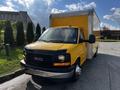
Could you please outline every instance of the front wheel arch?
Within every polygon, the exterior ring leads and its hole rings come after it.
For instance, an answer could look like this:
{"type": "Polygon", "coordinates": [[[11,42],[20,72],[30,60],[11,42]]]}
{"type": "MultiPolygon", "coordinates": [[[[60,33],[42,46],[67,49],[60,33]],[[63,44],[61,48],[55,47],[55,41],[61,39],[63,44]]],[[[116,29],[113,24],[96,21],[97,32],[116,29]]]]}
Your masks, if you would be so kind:
{"type": "Polygon", "coordinates": [[[74,63],[74,67],[76,64],[79,64],[80,67],[81,65],[80,57],[79,56],[76,60],[75,65],[74,63]]]}

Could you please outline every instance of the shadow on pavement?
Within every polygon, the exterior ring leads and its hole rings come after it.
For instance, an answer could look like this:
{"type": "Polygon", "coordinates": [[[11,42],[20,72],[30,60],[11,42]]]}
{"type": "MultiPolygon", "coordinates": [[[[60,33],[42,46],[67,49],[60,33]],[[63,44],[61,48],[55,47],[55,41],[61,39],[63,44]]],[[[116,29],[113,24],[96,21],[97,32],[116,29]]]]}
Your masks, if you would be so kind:
{"type": "MultiPolygon", "coordinates": [[[[39,90],[119,90],[118,86],[114,86],[117,84],[119,85],[120,85],[120,80],[118,81],[118,79],[112,78],[117,75],[118,76],[120,76],[120,57],[104,54],[98,54],[97,57],[91,60],[87,60],[82,67],[82,73],[79,80],[75,82],[69,81],[64,81],[57,83],[47,79],[39,78],[34,79],[35,82],[41,86],[41,89],[39,90]],[[114,83],[116,83],[115,85],[111,82],[113,81],[114,83]],[[111,73],[114,71],[116,73],[111,73]],[[117,82],[115,82],[116,81],[117,79],[117,82]]],[[[27,85],[27,89],[25,90],[37,90],[31,82],[30,80],[27,85]]]]}

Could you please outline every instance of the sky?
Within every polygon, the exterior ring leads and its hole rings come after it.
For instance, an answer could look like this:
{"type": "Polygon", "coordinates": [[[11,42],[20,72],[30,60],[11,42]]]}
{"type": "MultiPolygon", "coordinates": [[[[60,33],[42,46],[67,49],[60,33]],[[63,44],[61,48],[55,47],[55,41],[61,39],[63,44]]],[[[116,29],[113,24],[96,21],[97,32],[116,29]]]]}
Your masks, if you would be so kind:
{"type": "Polygon", "coordinates": [[[120,0],[0,0],[0,11],[27,11],[32,20],[35,24],[38,23],[43,27],[44,26],[49,26],[49,15],[52,13],[57,13],[66,12],[82,10],[94,8],[101,22],[101,27],[105,26],[110,28],[111,29],[119,29],[120,27],[120,0]]]}

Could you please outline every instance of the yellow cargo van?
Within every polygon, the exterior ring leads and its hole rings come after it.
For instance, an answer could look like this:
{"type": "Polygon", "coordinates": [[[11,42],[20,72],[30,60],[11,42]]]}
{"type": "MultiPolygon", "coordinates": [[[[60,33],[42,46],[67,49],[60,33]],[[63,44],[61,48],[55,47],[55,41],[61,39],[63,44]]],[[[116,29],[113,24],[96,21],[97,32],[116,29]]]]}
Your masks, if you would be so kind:
{"type": "Polygon", "coordinates": [[[86,60],[87,59],[92,59],[94,55],[96,55],[98,47],[95,43],[96,42],[95,37],[93,34],[93,30],[97,28],[98,29],[99,28],[99,24],[100,22],[94,10],[92,9],[93,10],[77,11],[67,12],[63,13],[53,14],[50,15],[50,28],[47,29],[36,42],[26,45],[24,51],[25,58],[21,61],[21,65],[25,68],[25,72],[34,76],[34,75],[42,77],[51,78],[69,78],[71,77],[77,79],[79,76],[81,72],[81,66],[86,60]]]}

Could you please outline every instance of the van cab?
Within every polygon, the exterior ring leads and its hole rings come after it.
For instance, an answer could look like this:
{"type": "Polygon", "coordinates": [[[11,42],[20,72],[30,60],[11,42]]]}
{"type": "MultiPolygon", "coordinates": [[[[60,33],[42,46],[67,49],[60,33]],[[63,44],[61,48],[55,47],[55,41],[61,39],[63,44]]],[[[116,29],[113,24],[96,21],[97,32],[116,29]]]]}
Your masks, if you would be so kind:
{"type": "Polygon", "coordinates": [[[80,75],[81,70],[80,66],[85,62],[87,55],[87,49],[86,42],[93,43],[95,42],[95,37],[90,37],[88,41],[84,39],[84,36],[82,32],[79,28],[73,27],[58,27],[54,28],[51,28],[47,29],[37,41],[31,44],[25,46],[25,52],[24,50],[25,55],[25,59],[21,61],[21,63],[25,68],[25,72],[32,75],[36,75],[44,77],[59,78],[66,78],[74,76],[74,77],[80,75]]]}

